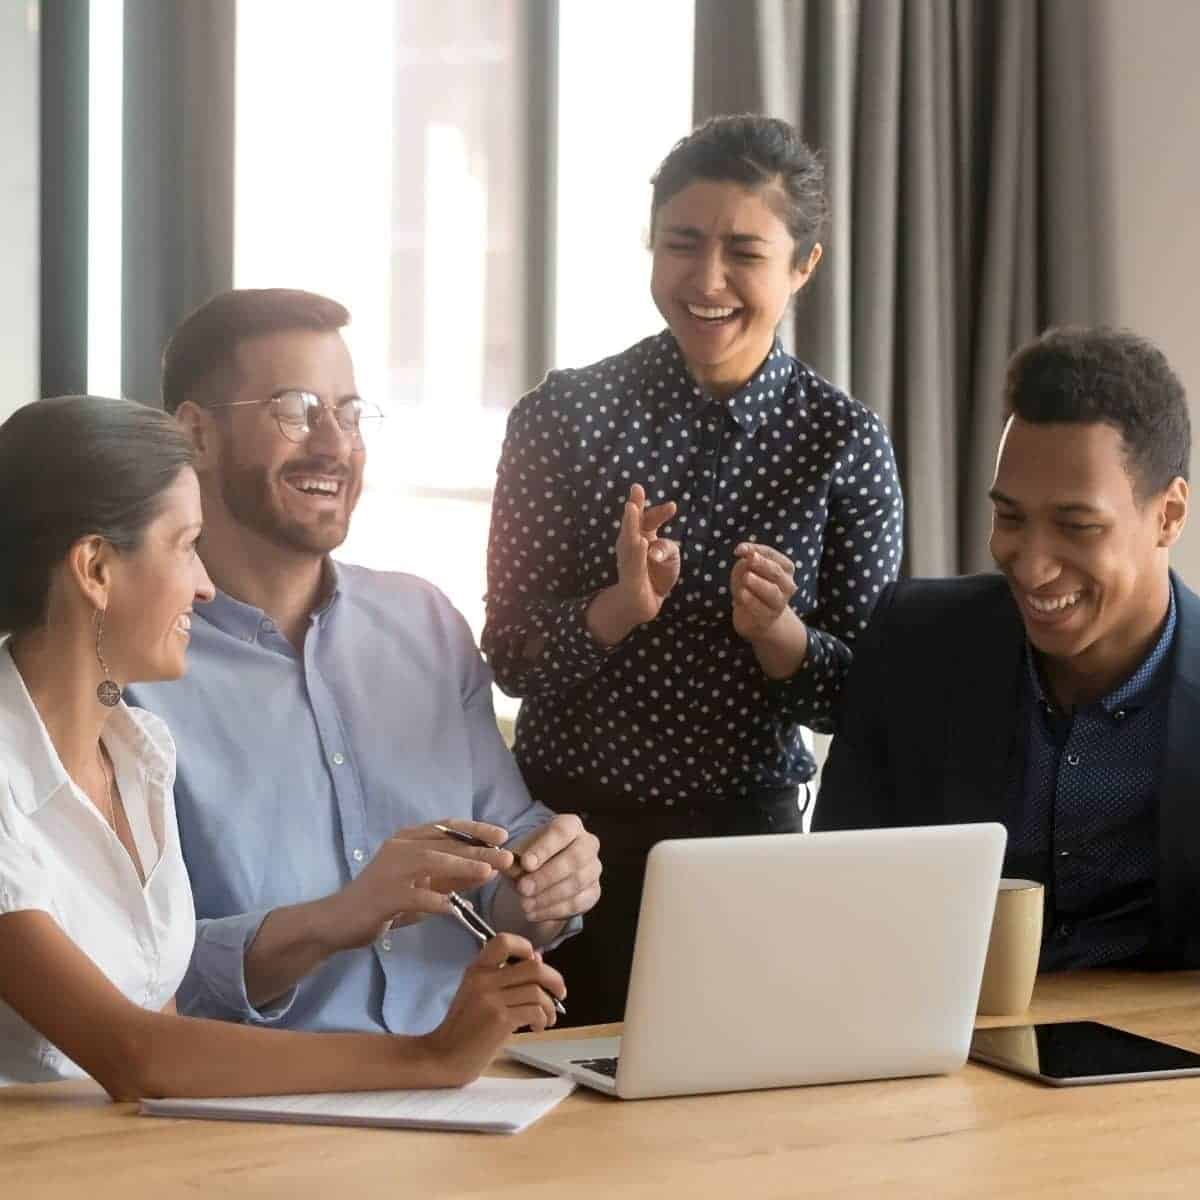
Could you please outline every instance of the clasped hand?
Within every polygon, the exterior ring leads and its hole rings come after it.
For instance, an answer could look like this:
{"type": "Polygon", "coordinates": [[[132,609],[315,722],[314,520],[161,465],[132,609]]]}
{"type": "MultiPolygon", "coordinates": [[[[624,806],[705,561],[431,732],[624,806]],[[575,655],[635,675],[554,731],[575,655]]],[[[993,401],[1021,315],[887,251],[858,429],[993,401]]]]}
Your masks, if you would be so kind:
{"type": "Polygon", "coordinates": [[[449,913],[449,892],[475,890],[500,873],[511,878],[521,912],[529,923],[563,920],[591,909],[600,896],[598,841],[575,815],[561,814],[526,836],[514,848],[521,858],[519,867],[512,851],[499,848],[509,837],[506,829],[485,822],[448,818],[441,823],[492,844],[487,847],[468,845],[439,832],[434,823],[401,829],[385,842],[357,878],[329,900],[335,911],[333,940],[339,949],[367,945],[388,929],[413,923],[432,915],[449,913]]]}

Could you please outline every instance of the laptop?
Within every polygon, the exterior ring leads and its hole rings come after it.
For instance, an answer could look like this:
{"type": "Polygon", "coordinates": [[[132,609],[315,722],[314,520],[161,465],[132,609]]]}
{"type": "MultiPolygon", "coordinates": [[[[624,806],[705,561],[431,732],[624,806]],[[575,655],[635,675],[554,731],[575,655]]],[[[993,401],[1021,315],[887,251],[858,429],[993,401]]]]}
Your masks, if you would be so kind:
{"type": "Polygon", "coordinates": [[[1006,830],[997,823],[662,841],[649,854],[622,1037],[523,1038],[505,1050],[515,1060],[625,1099],[950,1073],[967,1058],[1006,841],[1006,830]]]}

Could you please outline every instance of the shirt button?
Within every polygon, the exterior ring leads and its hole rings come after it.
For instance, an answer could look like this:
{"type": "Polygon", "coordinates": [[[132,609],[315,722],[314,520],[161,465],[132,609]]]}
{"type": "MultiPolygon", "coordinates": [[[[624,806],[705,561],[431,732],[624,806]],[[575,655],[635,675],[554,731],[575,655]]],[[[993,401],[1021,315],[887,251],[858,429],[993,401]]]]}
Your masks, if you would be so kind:
{"type": "Polygon", "coordinates": [[[1080,763],[1080,756],[1076,753],[1071,753],[1067,755],[1067,763],[1071,766],[1078,766],[1080,763]]]}
{"type": "Polygon", "coordinates": [[[336,766],[344,765],[345,757],[341,752],[334,752],[331,757],[332,763],[336,766]]]}
{"type": "Polygon", "coordinates": [[[384,938],[380,944],[382,951],[390,951],[392,944],[391,940],[388,938],[384,938]]]}
{"type": "Polygon", "coordinates": [[[1070,857],[1071,853],[1068,849],[1062,849],[1057,852],[1057,857],[1061,859],[1066,859],[1070,857]]]}
{"type": "Polygon", "coordinates": [[[1074,926],[1071,922],[1065,921],[1058,925],[1055,932],[1057,937],[1064,940],[1070,938],[1074,932],[1074,926]]]}
{"type": "Polygon", "coordinates": [[[1124,720],[1126,717],[1126,711],[1122,709],[1118,709],[1113,715],[1115,720],[1120,721],[1124,720]]]}
{"type": "Polygon", "coordinates": [[[270,618],[264,618],[261,622],[261,629],[265,632],[273,632],[275,629],[275,624],[270,618]]]}
{"type": "Polygon", "coordinates": [[[363,849],[354,849],[352,856],[356,862],[362,862],[365,856],[363,849]]]}

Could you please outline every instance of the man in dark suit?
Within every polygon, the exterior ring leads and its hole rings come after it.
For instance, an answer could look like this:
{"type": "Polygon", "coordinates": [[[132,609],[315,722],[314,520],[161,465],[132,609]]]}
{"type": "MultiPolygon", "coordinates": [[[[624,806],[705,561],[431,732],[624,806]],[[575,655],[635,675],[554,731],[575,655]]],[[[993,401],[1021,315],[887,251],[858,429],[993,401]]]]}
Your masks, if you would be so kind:
{"type": "Polygon", "coordinates": [[[887,588],[858,644],[813,820],[815,830],[999,820],[1009,829],[1005,874],[1035,879],[1047,885],[1042,969],[1122,963],[1132,966],[1200,966],[1200,600],[1168,567],[1168,551],[1180,535],[1187,513],[1190,428],[1184,388],[1159,350],[1127,331],[1052,330],[1016,353],[1008,366],[1007,412],[991,495],[994,508],[990,548],[1000,573],[956,579],[905,581],[887,588]]]}

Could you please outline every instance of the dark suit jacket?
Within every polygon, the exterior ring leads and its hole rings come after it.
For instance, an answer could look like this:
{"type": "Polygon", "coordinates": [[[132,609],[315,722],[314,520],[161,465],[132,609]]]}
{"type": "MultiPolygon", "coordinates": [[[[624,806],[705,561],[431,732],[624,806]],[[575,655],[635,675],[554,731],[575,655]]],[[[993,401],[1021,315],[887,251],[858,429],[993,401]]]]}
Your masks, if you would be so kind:
{"type": "MultiPolygon", "coordinates": [[[[901,581],[884,590],[868,628],[856,645],[854,662],[842,696],[836,734],[825,766],[812,829],[847,829],[996,820],[1014,828],[1006,790],[1015,753],[1023,753],[1024,730],[1020,729],[1020,692],[1025,636],[1019,613],[1005,580],[997,574],[956,579],[901,581]]],[[[1155,965],[1200,967],[1200,598],[1171,573],[1178,615],[1170,662],[1167,747],[1158,800],[1157,923],[1150,958],[1155,965]]]]}

